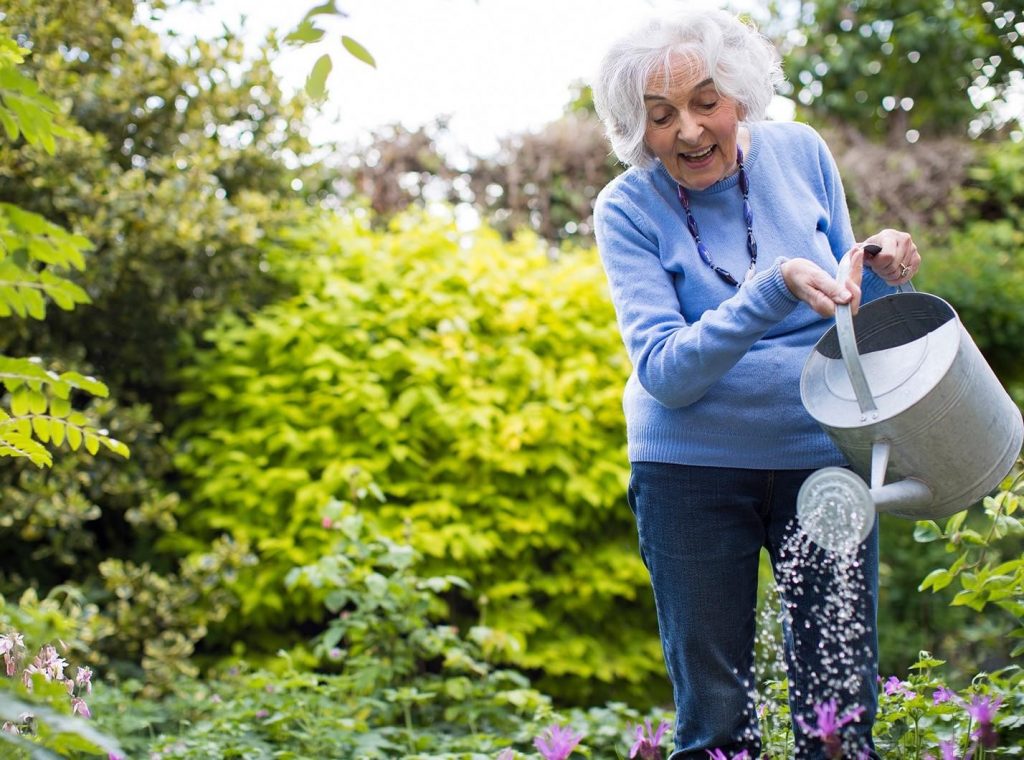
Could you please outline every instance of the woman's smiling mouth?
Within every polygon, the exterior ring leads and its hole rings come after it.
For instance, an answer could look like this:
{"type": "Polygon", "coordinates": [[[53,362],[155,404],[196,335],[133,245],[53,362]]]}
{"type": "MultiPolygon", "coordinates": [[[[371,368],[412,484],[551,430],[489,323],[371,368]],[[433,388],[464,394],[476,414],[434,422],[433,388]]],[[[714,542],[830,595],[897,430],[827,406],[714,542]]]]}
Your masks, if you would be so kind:
{"type": "Polygon", "coordinates": [[[680,157],[685,161],[690,162],[700,162],[710,157],[715,149],[716,145],[712,145],[707,148],[696,152],[686,153],[679,153],[680,157]]]}

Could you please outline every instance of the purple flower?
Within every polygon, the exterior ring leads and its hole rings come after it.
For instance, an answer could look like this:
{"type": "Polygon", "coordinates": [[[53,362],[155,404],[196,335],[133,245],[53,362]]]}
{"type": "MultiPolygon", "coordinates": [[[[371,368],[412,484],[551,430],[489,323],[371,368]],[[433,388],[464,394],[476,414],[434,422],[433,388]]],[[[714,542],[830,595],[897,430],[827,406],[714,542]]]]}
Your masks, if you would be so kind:
{"type": "Polygon", "coordinates": [[[0,654],[3,654],[5,665],[6,675],[12,677],[16,671],[18,651],[24,648],[24,640],[21,634],[13,632],[9,634],[0,635],[0,654]]]}
{"type": "Polygon", "coordinates": [[[80,687],[84,687],[87,693],[91,694],[92,688],[91,681],[92,673],[91,669],[87,667],[79,666],[76,672],[75,683],[80,687]]]}
{"type": "Polygon", "coordinates": [[[883,686],[885,694],[890,696],[897,693],[902,694],[905,698],[910,699],[916,697],[916,693],[909,689],[909,684],[901,680],[895,676],[891,676],[885,682],[883,686]]]}
{"type": "Polygon", "coordinates": [[[805,722],[802,717],[797,716],[797,721],[804,732],[810,736],[818,738],[823,742],[826,752],[830,758],[837,758],[842,756],[841,739],[838,732],[844,726],[859,719],[864,710],[863,706],[856,706],[847,710],[842,716],[837,716],[837,704],[834,698],[826,703],[815,705],[814,710],[817,717],[817,725],[813,728],[805,722]]]}
{"type": "Polygon", "coordinates": [[[566,760],[583,737],[567,727],[563,728],[557,725],[552,725],[543,731],[541,736],[534,738],[534,745],[545,760],[566,760]]]}
{"type": "MultiPolygon", "coordinates": [[[[958,760],[956,753],[956,743],[952,740],[944,740],[940,742],[939,748],[941,753],[941,760],[958,760]]],[[[963,760],[971,760],[973,753],[973,748],[964,755],[963,760]]],[[[937,760],[934,756],[929,753],[924,755],[924,760],[937,760]]]]}
{"type": "Polygon", "coordinates": [[[514,751],[510,748],[506,748],[497,755],[496,760],[513,760],[514,756],[514,751]]]}
{"type": "Polygon", "coordinates": [[[77,697],[72,697],[71,701],[72,705],[72,714],[78,714],[85,718],[91,718],[91,713],[85,701],[77,697]]]}
{"type": "Polygon", "coordinates": [[[933,704],[938,705],[947,702],[956,701],[956,693],[944,686],[940,686],[933,694],[933,704]]]}
{"type": "Polygon", "coordinates": [[[635,729],[636,735],[636,740],[632,746],[628,758],[635,758],[638,754],[644,760],[660,760],[662,754],[659,745],[664,734],[670,726],[669,722],[661,721],[657,729],[652,732],[651,720],[647,719],[643,725],[637,725],[635,729]]]}
{"type": "Polygon", "coordinates": [[[972,699],[970,704],[965,706],[968,713],[976,722],[977,726],[971,734],[971,738],[977,741],[986,748],[994,748],[998,742],[998,736],[992,725],[994,716],[1002,701],[1001,697],[994,699],[988,696],[976,695],[972,699]]]}

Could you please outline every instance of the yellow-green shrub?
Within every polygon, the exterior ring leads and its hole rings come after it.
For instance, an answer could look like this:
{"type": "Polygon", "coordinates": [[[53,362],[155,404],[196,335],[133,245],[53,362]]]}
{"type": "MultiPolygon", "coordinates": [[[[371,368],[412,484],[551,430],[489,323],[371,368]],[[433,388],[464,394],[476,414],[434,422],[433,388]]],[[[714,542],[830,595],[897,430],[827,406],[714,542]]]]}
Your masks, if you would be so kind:
{"type": "Polygon", "coordinates": [[[505,243],[490,228],[463,235],[451,223],[422,215],[398,218],[386,232],[375,232],[355,218],[325,221],[292,231],[273,254],[302,295],[264,309],[248,323],[229,317],[207,335],[211,345],[185,373],[179,463],[191,492],[184,500],[176,548],[198,550],[215,535],[228,534],[256,549],[260,562],[238,576],[243,609],[220,630],[276,647],[300,622],[318,617],[320,601],[285,592],[281,580],[292,566],[312,562],[325,547],[324,506],[332,499],[363,503],[426,555],[434,572],[453,571],[473,584],[470,600],[455,600],[454,616],[480,614],[491,627],[508,631],[526,643],[518,664],[545,672],[544,686],[573,697],[637,694],[664,680],[647,577],[636,550],[634,526],[623,495],[628,470],[620,396],[628,369],[595,250],[564,251],[555,258],[532,236],[505,243]],[[378,485],[383,500],[370,499],[378,485]]]}

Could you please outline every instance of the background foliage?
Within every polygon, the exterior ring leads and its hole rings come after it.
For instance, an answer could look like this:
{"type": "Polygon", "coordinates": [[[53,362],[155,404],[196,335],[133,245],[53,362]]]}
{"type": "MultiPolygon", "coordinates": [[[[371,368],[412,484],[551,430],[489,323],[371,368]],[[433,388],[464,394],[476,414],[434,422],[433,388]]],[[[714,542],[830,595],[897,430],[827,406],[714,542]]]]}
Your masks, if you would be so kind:
{"type": "MultiPolygon", "coordinates": [[[[573,91],[564,116],[541,130],[507,137],[497,154],[454,161],[438,149],[446,125],[383,128],[368,147],[310,146],[306,96],[285,94],[269,66],[280,46],[273,38],[250,57],[230,30],[208,41],[159,40],[128,0],[13,0],[4,6],[0,47],[0,266],[18,282],[0,293],[0,351],[25,378],[2,368],[4,415],[52,418],[17,430],[51,445],[74,419],[98,435],[42,470],[29,458],[0,458],[1,632],[19,626],[39,644],[58,638],[116,687],[97,693],[97,711],[127,750],[183,757],[323,751],[317,741],[361,741],[360,757],[530,749],[530,740],[548,720],[573,721],[595,754],[627,753],[622,726],[667,704],[648,585],[623,497],[626,468],[619,393],[628,371],[592,242],[592,199],[616,172],[584,88],[573,91]],[[131,448],[127,462],[92,444],[105,441],[131,448]],[[475,232],[453,224],[453,212],[483,220],[475,232]]],[[[800,112],[825,134],[841,166],[858,234],[889,226],[911,230],[927,258],[918,286],[949,299],[1005,383],[1022,400],[1023,150],[1001,108],[1007,86],[1020,78],[1022,20],[1009,3],[822,2],[780,6],[778,30],[800,112]]],[[[914,674],[921,689],[940,684],[927,649],[944,661],[947,680],[999,695],[1020,716],[1021,540],[1018,481],[989,502],[940,526],[887,521],[883,532],[882,671],[914,674]]],[[[885,742],[908,753],[964,728],[962,710],[928,714],[926,701],[887,695],[885,742]]],[[[1019,722],[1004,717],[999,727],[1019,739],[1019,722]]]]}
{"type": "Polygon", "coordinates": [[[486,229],[462,236],[451,223],[414,214],[395,218],[387,232],[373,232],[356,219],[301,227],[280,242],[273,259],[296,274],[300,294],[257,313],[248,324],[230,316],[207,335],[212,349],[197,354],[179,404],[191,419],[180,428],[181,450],[176,462],[193,497],[180,512],[180,531],[167,541],[189,549],[222,532],[253,546],[261,561],[238,580],[243,612],[231,618],[232,633],[265,631],[287,637],[294,619],[305,619],[311,607],[300,594],[274,591],[291,564],[317,556],[322,545],[321,509],[331,497],[349,502],[360,487],[379,486],[382,523],[409,540],[438,572],[456,572],[471,583],[474,613],[527,644],[518,662],[554,675],[575,675],[597,694],[603,687],[625,694],[661,667],[651,625],[618,626],[613,609],[644,622],[652,611],[627,512],[620,507],[626,474],[619,394],[628,371],[594,251],[565,251],[555,262],[531,235],[507,243],[486,229]]]}

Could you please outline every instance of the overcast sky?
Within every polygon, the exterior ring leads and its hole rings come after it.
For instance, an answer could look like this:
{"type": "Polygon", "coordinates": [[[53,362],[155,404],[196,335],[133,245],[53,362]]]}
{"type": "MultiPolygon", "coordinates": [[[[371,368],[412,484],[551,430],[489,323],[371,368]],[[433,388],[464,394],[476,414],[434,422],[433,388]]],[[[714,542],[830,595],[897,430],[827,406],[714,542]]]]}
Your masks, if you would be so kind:
{"type": "MultiPolygon", "coordinates": [[[[302,86],[315,58],[325,51],[331,52],[336,66],[329,81],[330,97],[324,113],[338,117],[337,125],[321,118],[315,131],[323,137],[349,139],[376,126],[398,121],[413,129],[440,115],[449,115],[455,138],[477,155],[491,151],[502,135],[536,128],[558,117],[569,99],[572,82],[589,77],[608,43],[623,29],[660,10],[684,6],[725,4],[714,0],[339,0],[337,5],[350,16],[325,22],[331,42],[282,55],[274,68],[295,89],[302,86]],[[344,53],[335,41],[344,33],[369,49],[378,64],[375,70],[344,53]]],[[[189,6],[171,15],[165,23],[181,32],[203,36],[215,35],[222,24],[238,29],[244,13],[246,27],[253,40],[261,39],[269,27],[289,31],[318,0],[210,0],[199,11],[189,6]]],[[[745,0],[730,7],[754,8],[761,0],[745,0]]]]}

